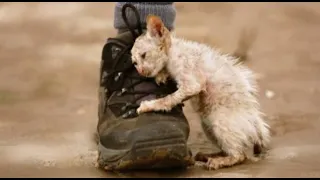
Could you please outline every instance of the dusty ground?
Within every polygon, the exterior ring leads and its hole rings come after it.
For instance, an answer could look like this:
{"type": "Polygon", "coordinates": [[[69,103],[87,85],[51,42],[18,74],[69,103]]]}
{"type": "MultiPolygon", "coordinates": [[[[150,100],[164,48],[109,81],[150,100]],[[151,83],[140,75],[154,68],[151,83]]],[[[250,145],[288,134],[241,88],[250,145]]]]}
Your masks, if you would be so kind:
{"type": "MultiPolygon", "coordinates": [[[[111,174],[95,169],[92,164],[95,155],[94,146],[90,138],[97,122],[97,91],[98,73],[101,50],[106,38],[115,34],[113,27],[113,3],[0,3],[0,131],[0,177],[7,177],[212,177],[320,177],[320,95],[320,3],[177,3],[177,15],[176,30],[177,34],[186,38],[210,44],[230,53],[243,50],[237,49],[240,36],[244,42],[252,41],[249,51],[247,65],[260,75],[260,99],[262,107],[273,129],[273,147],[266,160],[255,163],[249,163],[222,170],[210,172],[195,168],[180,172],[146,172],[119,174],[111,174]],[[270,89],[275,95],[268,99],[265,94],[270,89]]],[[[201,149],[206,151],[210,147],[194,120],[190,142],[194,151],[201,149]]],[[[185,110],[189,118],[193,117],[192,111],[187,106],[185,110]]]]}

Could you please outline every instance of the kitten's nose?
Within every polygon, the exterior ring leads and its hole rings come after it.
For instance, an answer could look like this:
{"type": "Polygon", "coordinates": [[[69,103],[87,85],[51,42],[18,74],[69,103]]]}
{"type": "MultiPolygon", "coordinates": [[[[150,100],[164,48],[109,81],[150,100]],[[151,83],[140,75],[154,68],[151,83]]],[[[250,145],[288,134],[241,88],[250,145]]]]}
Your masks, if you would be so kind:
{"type": "Polygon", "coordinates": [[[149,73],[145,70],[141,68],[138,68],[137,70],[139,74],[143,76],[147,76],[149,73]]]}
{"type": "Polygon", "coordinates": [[[138,73],[141,75],[143,75],[144,71],[143,69],[139,68],[137,68],[138,73]]]}

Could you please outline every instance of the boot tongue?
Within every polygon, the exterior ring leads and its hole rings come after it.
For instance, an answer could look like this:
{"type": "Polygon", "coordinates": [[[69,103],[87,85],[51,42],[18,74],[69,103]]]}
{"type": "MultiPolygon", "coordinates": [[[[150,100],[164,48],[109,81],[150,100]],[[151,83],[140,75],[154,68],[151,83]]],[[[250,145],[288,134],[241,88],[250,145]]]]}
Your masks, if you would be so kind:
{"type": "MultiPolygon", "coordinates": [[[[132,69],[125,72],[120,72],[112,78],[108,86],[111,90],[115,89],[120,90],[129,86],[134,83],[140,82],[130,89],[124,89],[124,91],[128,90],[131,92],[137,91],[141,92],[150,92],[150,94],[143,96],[142,94],[128,94],[124,93],[120,96],[112,95],[113,97],[109,98],[110,102],[108,103],[126,103],[131,102],[135,99],[144,96],[137,101],[136,100],[136,104],[140,104],[141,101],[154,99],[159,98],[156,94],[151,92],[159,91],[159,88],[155,81],[141,81],[142,77],[138,74],[137,70],[133,67],[130,50],[132,49],[128,49],[133,45],[134,41],[131,32],[126,32],[119,35],[112,41],[118,42],[115,44],[120,44],[119,46],[111,47],[112,53],[112,58],[108,58],[106,59],[111,66],[109,66],[109,70],[112,71],[116,70],[121,69],[131,68],[132,69]],[[129,78],[132,77],[141,77],[141,79],[137,78],[129,78]],[[127,49],[125,53],[125,49],[127,49]],[[113,81],[116,80],[116,82],[113,81]]],[[[169,81],[167,85],[163,85],[161,88],[163,92],[161,96],[162,97],[166,95],[173,92],[176,88],[175,84],[169,81]]]]}
{"type": "MultiPolygon", "coordinates": [[[[145,81],[140,83],[133,87],[133,91],[147,91],[154,92],[152,91],[158,89],[157,84],[149,81],[145,81]]],[[[132,65],[131,55],[130,50],[122,56],[119,60],[118,64],[116,68],[122,68],[130,66],[132,66],[132,65]]],[[[125,42],[128,46],[132,46],[134,42],[134,39],[130,31],[128,31],[118,35],[117,37],[120,41],[125,42]]],[[[124,86],[122,87],[127,87],[131,84],[141,80],[137,79],[127,78],[125,79],[124,80],[124,86]]],[[[157,95],[153,94],[152,94],[145,96],[137,101],[137,104],[140,104],[141,101],[146,100],[155,99],[157,95]]],[[[125,72],[123,73],[128,73],[129,76],[135,77],[139,77],[143,78],[138,73],[135,68],[130,72],[125,72]]],[[[134,98],[137,98],[141,96],[141,94],[129,95],[125,95],[125,94],[122,96],[134,96],[134,98]]],[[[126,99],[130,97],[126,97],[125,99],[126,99]]],[[[145,30],[142,31],[145,32],[145,30]]]]}
{"type": "Polygon", "coordinates": [[[139,106],[140,102],[144,100],[149,100],[158,98],[174,92],[176,89],[176,84],[172,81],[168,81],[167,85],[158,86],[153,79],[146,79],[140,76],[137,71],[134,67],[132,63],[130,49],[133,44],[127,44],[120,40],[122,39],[115,38],[110,40],[107,46],[105,46],[103,54],[105,54],[103,58],[102,77],[104,77],[103,73],[108,78],[102,78],[102,80],[105,84],[108,90],[108,98],[107,105],[114,114],[116,116],[124,116],[128,117],[135,116],[135,109],[132,107],[139,106]],[[140,92],[145,92],[145,94],[138,93],[140,92]]]}

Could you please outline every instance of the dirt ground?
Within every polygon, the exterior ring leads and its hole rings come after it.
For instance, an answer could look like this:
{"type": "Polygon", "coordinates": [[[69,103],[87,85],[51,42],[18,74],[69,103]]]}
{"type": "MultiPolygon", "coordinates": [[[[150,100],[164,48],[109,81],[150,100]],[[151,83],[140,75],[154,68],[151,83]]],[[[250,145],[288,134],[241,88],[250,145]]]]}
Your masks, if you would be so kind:
{"type": "MultiPolygon", "coordinates": [[[[99,64],[102,47],[107,37],[115,35],[113,27],[113,11],[114,3],[73,3],[0,3],[0,159],[0,177],[320,177],[320,65],[320,3],[176,3],[177,12],[176,31],[177,35],[189,39],[207,43],[229,53],[242,52],[246,42],[250,42],[246,64],[259,74],[260,100],[263,111],[272,127],[273,137],[272,149],[266,160],[254,163],[249,162],[242,165],[216,171],[206,171],[195,167],[181,172],[137,172],[113,174],[98,170],[92,165],[95,158],[95,147],[91,139],[91,134],[95,130],[97,121],[97,89],[99,64]]],[[[191,122],[192,130],[189,143],[195,153],[200,150],[209,150],[211,145],[205,138],[196,120],[191,122]]],[[[197,119],[188,105],[185,109],[188,118],[197,119]]]]}

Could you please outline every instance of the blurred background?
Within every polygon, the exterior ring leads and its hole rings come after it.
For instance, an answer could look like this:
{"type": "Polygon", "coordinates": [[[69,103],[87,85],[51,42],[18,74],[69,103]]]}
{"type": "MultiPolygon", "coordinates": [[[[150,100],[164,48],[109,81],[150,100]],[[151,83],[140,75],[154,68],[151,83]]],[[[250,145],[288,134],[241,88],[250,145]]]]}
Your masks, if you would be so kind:
{"type": "MultiPolygon", "coordinates": [[[[248,163],[231,168],[210,172],[195,168],[182,172],[171,173],[155,172],[112,174],[97,170],[93,165],[96,153],[92,137],[97,121],[97,98],[99,67],[102,48],[107,38],[117,34],[113,27],[113,2],[98,3],[63,2],[51,3],[2,3],[0,5],[0,157],[0,177],[209,177],[320,177],[320,58],[320,3],[177,3],[176,32],[178,36],[205,43],[220,49],[224,52],[235,54],[245,57],[244,63],[259,74],[260,100],[263,111],[272,127],[273,139],[272,149],[267,159],[256,163],[248,163]]],[[[192,130],[189,142],[194,151],[210,149],[210,145],[201,131],[197,121],[191,121],[192,130]]],[[[197,119],[190,107],[186,106],[185,111],[188,118],[197,119]]]]}

